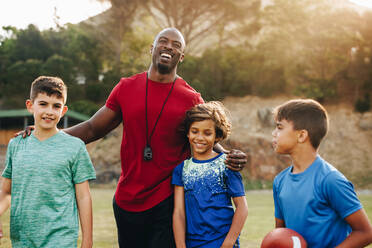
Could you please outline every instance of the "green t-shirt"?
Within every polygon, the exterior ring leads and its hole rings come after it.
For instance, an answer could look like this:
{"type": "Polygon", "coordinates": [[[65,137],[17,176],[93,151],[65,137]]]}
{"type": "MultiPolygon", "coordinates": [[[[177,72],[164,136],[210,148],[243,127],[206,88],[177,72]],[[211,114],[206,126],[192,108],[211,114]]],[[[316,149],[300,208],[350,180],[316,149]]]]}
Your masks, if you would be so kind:
{"type": "Polygon", "coordinates": [[[79,139],[60,131],[58,133],[44,141],[40,141],[32,134],[26,138],[19,136],[9,142],[6,158],[6,167],[2,176],[12,180],[11,193],[10,236],[13,248],[22,247],[64,247],[69,248],[77,246],[77,242],[79,226],[78,213],[75,194],[75,185],[91,179],[95,179],[95,171],[84,143],[79,139]]]}

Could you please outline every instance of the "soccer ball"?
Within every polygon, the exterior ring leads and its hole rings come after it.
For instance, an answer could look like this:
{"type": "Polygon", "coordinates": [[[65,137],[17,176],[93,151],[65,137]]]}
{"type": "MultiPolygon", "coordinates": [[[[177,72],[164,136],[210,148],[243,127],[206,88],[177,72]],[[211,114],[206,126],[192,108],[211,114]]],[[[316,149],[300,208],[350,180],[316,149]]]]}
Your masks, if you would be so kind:
{"type": "Polygon", "coordinates": [[[276,228],[267,234],[264,238],[261,244],[261,248],[307,248],[307,244],[304,238],[294,230],[287,228],[276,228]]]}

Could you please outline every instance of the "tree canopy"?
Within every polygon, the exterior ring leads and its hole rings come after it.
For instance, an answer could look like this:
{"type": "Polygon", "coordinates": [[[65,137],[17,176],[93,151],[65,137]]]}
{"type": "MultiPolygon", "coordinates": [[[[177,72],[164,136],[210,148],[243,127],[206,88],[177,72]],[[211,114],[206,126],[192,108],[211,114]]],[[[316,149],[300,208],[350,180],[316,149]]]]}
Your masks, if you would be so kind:
{"type": "Polygon", "coordinates": [[[101,0],[111,2],[112,8],[99,16],[77,25],[70,24],[53,29],[40,31],[36,26],[30,25],[25,29],[17,29],[13,27],[2,27],[8,34],[0,38],[0,108],[19,108],[24,106],[24,100],[28,97],[30,84],[39,75],[59,76],[65,81],[69,89],[68,103],[72,109],[91,114],[102,105],[113,87],[122,76],[127,76],[145,70],[150,63],[150,46],[156,33],[165,27],[172,26],[177,27],[184,35],[189,48],[184,61],[179,67],[179,74],[196,89],[200,91],[206,100],[215,99],[220,100],[229,95],[240,96],[251,94],[265,97],[280,94],[297,95],[303,97],[310,97],[324,102],[344,101],[354,104],[358,111],[368,111],[371,105],[372,81],[372,12],[354,10],[346,1],[340,0],[338,5],[328,0],[310,0],[240,1],[234,0],[208,1],[137,0],[133,1],[101,0]]]}

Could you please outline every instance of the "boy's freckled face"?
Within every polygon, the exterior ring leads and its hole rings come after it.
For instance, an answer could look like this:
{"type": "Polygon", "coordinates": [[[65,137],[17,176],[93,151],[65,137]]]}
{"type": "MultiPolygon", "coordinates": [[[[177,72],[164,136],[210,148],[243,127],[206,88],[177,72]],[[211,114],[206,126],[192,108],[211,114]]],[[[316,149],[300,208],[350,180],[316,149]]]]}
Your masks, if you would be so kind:
{"type": "Polygon", "coordinates": [[[64,104],[63,98],[59,98],[54,95],[48,96],[47,94],[39,93],[32,103],[29,99],[26,104],[28,109],[34,116],[35,128],[41,130],[46,130],[44,131],[55,129],[58,123],[67,110],[67,108],[64,104]]]}
{"type": "Polygon", "coordinates": [[[209,159],[213,157],[213,148],[216,140],[215,123],[211,120],[202,120],[204,121],[199,121],[192,123],[189,130],[188,135],[189,142],[193,153],[193,157],[200,160],[205,160],[209,159]]]}
{"type": "Polygon", "coordinates": [[[276,153],[283,154],[291,154],[298,141],[298,131],[294,130],[293,125],[293,123],[288,121],[284,119],[281,120],[276,122],[276,127],[272,133],[273,137],[272,141],[273,147],[276,153]]]}

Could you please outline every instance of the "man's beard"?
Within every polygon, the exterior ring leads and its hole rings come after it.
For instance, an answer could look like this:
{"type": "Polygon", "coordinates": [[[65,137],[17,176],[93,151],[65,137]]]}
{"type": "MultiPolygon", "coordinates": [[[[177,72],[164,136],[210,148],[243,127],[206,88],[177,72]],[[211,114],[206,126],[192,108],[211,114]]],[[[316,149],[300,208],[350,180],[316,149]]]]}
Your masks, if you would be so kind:
{"type": "Polygon", "coordinates": [[[159,63],[157,64],[158,72],[161,74],[169,74],[174,67],[169,66],[159,63]]]}

